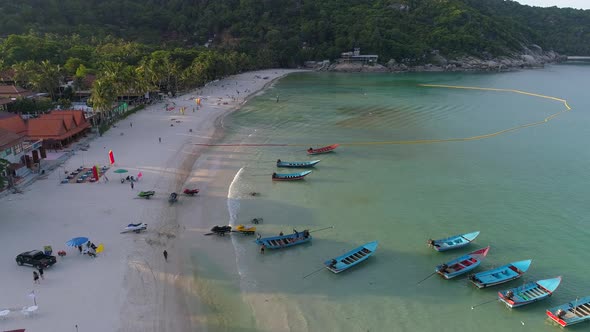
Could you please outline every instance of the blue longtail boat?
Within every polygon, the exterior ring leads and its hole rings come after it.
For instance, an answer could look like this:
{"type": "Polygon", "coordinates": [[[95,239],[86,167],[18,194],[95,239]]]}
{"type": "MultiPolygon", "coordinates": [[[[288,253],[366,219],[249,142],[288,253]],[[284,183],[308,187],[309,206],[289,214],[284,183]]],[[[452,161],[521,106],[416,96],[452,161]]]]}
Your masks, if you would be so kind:
{"type": "Polygon", "coordinates": [[[306,176],[312,172],[313,171],[302,171],[304,172],[293,173],[283,174],[273,173],[272,176],[272,180],[275,181],[288,181],[301,180],[306,176]]]}
{"type": "Polygon", "coordinates": [[[590,296],[588,296],[547,310],[546,313],[551,319],[563,327],[569,326],[590,320],[590,296]]]}
{"type": "Polygon", "coordinates": [[[378,244],[378,241],[374,241],[358,247],[344,254],[332,259],[326,260],[324,263],[327,269],[337,274],[351,267],[356,265],[365,260],[373,254],[377,248],[378,244]]]}
{"type": "Polygon", "coordinates": [[[265,248],[270,249],[279,249],[296,245],[301,244],[308,242],[312,240],[312,237],[307,229],[302,232],[297,232],[290,234],[279,236],[260,238],[255,241],[258,245],[264,245],[265,248]]]}
{"type": "Polygon", "coordinates": [[[529,268],[532,262],[530,259],[516,262],[513,262],[497,268],[477,273],[470,276],[469,278],[473,284],[479,288],[483,288],[492,286],[507,282],[521,277],[529,268]]]}
{"type": "Polygon", "coordinates": [[[278,159],[276,165],[277,167],[294,168],[309,168],[313,167],[321,161],[319,160],[307,161],[289,162],[278,159]]]}
{"type": "Polygon", "coordinates": [[[561,282],[562,278],[561,276],[553,278],[535,281],[536,282],[531,282],[521,286],[498,292],[499,300],[505,303],[508,307],[513,308],[519,307],[542,300],[552,295],[555,290],[557,289],[561,282]]]}
{"type": "Polygon", "coordinates": [[[480,265],[482,260],[485,258],[489,251],[490,247],[480,249],[452,260],[446,263],[439,265],[435,268],[435,272],[439,274],[446,279],[450,279],[454,277],[468,272],[474,269],[480,265]]]}
{"type": "Polygon", "coordinates": [[[434,248],[435,250],[440,252],[464,247],[471,243],[481,232],[477,231],[475,232],[457,235],[437,240],[428,239],[428,245],[434,248]]]}

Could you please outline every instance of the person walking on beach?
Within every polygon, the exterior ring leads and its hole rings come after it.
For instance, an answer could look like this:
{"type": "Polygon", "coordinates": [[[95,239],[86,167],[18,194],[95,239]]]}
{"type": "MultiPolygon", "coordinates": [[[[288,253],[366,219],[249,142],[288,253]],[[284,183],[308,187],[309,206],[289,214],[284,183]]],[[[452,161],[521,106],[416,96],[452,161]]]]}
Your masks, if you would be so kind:
{"type": "Polygon", "coordinates": [[[160,144],[162,140],[160,136],[159,138],[159,142],[160,144]]]}
{"type": "Polygon", "coordinates": [[[33,271],[34,284],[40,284],[39,277],[38,273],[35,271],[33,271]]]}
{"type": "Polygon", "coordinates": [[[81,254],[83,250],[81,245],[79,245],[78,248],[80,254],[81,254]]]}
{"type": "Polygon", "coordinates": [[[44,273],[43,266],[40,266],[38,269],[38,271],[40,278],[44,280],[44,273]]]}
{"type": "Polygon", "coordinates": [[[132,181],[130,181],[131,189],[134,190],[134,182],[132,181]]]}
{"type": "Polygon", "coordinates": [[[163,255],[165,259],[165,261],[167,261],[168,253],[165,249],[163,252],[163,255]]]}
{"type": "Polygon", "coordinates": [[[263,254],[264,254],[265,250],[265,246],[263,243],[260,248],[260,253],[263,254]]]}

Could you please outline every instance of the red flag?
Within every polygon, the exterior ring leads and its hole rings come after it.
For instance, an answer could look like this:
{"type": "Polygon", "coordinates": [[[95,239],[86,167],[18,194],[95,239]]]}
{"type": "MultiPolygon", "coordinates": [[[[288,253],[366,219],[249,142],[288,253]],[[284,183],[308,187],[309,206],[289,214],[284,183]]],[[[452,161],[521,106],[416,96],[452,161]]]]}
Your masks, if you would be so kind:
{"type": "Polygon", "coordinates": [[[98,182],[99,178],[99,171],[97,166],[95,166],[97,165],[93,166],[92,171],[93,169],[93,175],[97,182],[98,182]]]}
{"type": "Polygon", "coordinates": [[[114,165],[115,161],[113,151],[111,150],[109,150],[109,156],[110,164],[113,165],[114,165]]]}

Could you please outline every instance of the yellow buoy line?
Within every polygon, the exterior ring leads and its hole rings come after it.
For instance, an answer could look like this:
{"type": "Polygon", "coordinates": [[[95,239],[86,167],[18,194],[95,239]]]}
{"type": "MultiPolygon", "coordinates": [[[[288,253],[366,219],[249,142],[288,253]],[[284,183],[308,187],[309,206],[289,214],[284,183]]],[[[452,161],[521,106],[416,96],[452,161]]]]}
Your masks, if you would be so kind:
{"type": "MultiPolygon", "coordinates": [[[[530,127],[544,124],[553,119],[559,115],[572,109],[565,99],[539,94],[513,89],[491,88],[464,86],[441,85],[433,84],[419,84],[418,86],[424,87],[456,89],[475,90],[486,91],[505,92],[514,93],[557,101],[563,103],[566,109],[560,111],[550,115],[543,119],[543,120],[520,125],[508,128],[495,132],[481,135],[457,138],[439,139],[404,140],[398,141],[359,142],[345,143],[340,144],[344,146],[373,145],[402,144],[426,144],[448,142],[460,142],[486,139],[522,129],[530,127]]],[[[310,144],[287,144],[290,146],[306,146],[310,144]]]]}

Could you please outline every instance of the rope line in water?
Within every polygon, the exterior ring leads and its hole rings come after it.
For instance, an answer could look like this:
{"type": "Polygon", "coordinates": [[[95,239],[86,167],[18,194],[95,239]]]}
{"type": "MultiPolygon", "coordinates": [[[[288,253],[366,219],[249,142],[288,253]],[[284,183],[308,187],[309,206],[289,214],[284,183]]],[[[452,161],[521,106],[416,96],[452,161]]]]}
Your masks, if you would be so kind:
{"type": "MultiPolygon", "coordinates": [[[[547,99],[563,103],[566,109],[560,111],[552,114],[539,121],[524,124],[504,129],[496,132],[480,135],[467,137],[440,139],[403,140],[399,141],[385,141],[363,142],[358,142],[340,143],[340,145],[347,146],[387,145],[418,144],[426,144],[450,142],[460,142],[480,140],[490,138],[511,132],[526,128],[545,124],[562,114],[573,109],[568,105],[567,100],[555,97],[534,93],[514,89],[492,88],[465,86],[442,85],[434,84],[420,84],[418,86],[424,87],[439,88],[473,90],[487,91],[504,92],[520,94],[534,97],[547,99]]],[[[329,145],[327,144],[311,144],[308,143],[304,144],[195,144],[195,145],[216,147],[233,146],[255,147],[270,146],[300,146],[321,145],[329,145]]]]}

